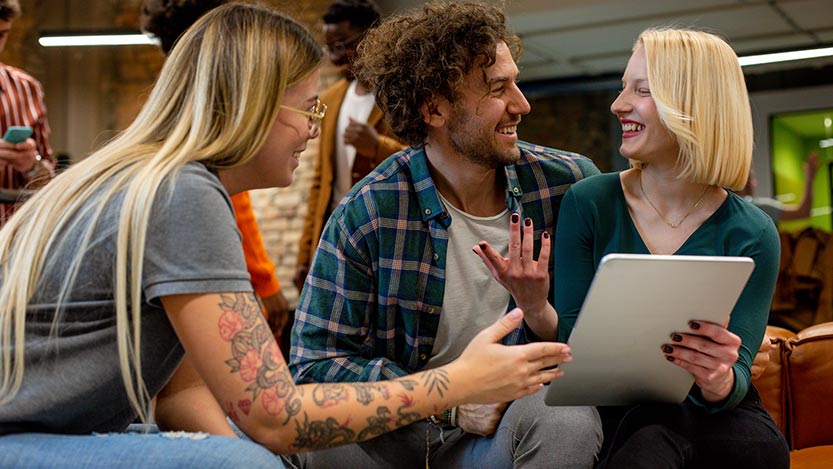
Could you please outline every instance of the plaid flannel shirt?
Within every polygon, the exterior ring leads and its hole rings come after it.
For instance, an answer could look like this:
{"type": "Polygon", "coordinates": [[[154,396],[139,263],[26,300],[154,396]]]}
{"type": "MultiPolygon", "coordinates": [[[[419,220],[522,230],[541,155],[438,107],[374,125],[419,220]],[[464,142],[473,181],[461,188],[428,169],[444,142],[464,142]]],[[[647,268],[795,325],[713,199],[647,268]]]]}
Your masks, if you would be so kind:
{"type": "MultiPolygon", "coordinates": [[[[298,382],[353,382],[391,379],[421,370],[431,356],[443,305],[448,228],[452,220],[444,209],[429,171],[424,147],[408,148],[391,156],[351,190],[334,211],[325,227],[298,305],[291,339],[290,368],[298,382]]],[[[519,142],[520,160],[505,168],[507,209],[534,220],[536,252],[540,249],[540,236],[546,230],[552,236],[562,196],[574,182],[599,172],[590,160],[580,155],[519,142]]],[[[531,332],[522,326],[508,335],[503,343],[514,344],[535,340],[531,332]]],[[[550,275],[554,264],[550,258],[550,275]]]]}

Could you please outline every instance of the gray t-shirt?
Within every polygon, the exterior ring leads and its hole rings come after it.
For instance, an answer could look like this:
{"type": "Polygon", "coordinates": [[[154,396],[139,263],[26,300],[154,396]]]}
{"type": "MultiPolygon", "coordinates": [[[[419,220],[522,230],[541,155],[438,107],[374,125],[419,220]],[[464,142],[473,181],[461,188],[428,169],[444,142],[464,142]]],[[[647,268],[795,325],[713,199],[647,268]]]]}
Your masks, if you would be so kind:
{"type": "MultiPolygon", "coordinates": [[[[123,198],[118,197],[106,209],[86,252],[81,268],[57,326],[50,336],[58,293],[65,277],[70,257],[80,249],[79,230],[70,231],[60,238],[35,297],[31,302],[27,321],[26,358],[23,386],[11,403],[0,406],[0,434],[19,432],[83,433],[121,431],[137,417],[129,404],[121,377],[116,340],[114,289],[116,208],[123,198]]],[[[159,300],[162,296],[175,294],[252,291],[230,199],[218,178],[201,164],[193,163],[183,168],[177,177],[163,187],[156,199],[147,232],[142,282],[143,294],[141,339],[143,378],[150,394],[154,395],[165,385],[183,357],[183,350],[159,300]]]]}

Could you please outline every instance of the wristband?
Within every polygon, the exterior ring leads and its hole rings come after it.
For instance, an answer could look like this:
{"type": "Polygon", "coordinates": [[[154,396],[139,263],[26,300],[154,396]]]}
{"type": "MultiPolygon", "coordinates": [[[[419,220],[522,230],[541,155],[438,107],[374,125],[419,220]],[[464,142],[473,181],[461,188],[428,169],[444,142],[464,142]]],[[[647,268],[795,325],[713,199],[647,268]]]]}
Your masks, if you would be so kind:
{"type": "Polygon", "coordinates": [[[453,407],[451,410],[450,415],[450,419],[449,423],[453,426],[457,426],[457,407],[453,407]]]}

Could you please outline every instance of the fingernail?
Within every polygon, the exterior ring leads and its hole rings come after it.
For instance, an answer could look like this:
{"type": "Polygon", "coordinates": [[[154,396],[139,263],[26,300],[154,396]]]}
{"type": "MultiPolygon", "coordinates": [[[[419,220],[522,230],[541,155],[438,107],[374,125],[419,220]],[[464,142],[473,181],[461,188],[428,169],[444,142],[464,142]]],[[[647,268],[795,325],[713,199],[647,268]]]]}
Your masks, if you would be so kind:
{"type": "Polygon", "coordinates": [[[473,253],[477,254],[477,250],[476,252],[475,248],[473,248],[471,249],[473,253]]]}
{"type": "Polygon", "coordinates": [[[673,348],[671,346],[667,345],[663,345],[662,348],[663,352],[669,354],[673,352],[673,348]]]}
{"type": "Polygon", "coordinates": [[[532,224],[532,220],[530,218],[526,218],[524,221],[524,225],[527,227],[531,226],[532,224]]]}
{"type": "Polygon", "coordinates": [[[699,330],[701,326],[698,322],[694,321],[690,321],[689,324],[691,329],[695,330],[699,330]]]}
{"type": "Polygon", "coordinates": [[[484,242],[479,243],[478,246],[482,249],[480,250],[485,250],[486,248],[486,243],[484,242]]]}
{"type": "Polygon", "coordinates": [[[677,342],[681,342],[682,340],[682,336],[679,334],[674,333],[671,337],[673,341],[677,342]]]}
{"type": "Polygon", "coordinates": [[[667,361],[672,362],[674,361],[674,357],[670,356],[666,356],[667,361]]]}
{"type": "Polygon", "coordinates": [[[518,309],[514,309],[507,314],[511,319],[516,319],[520,317],[521,315],[521,311],[518,309]]]}
{"type": "Polygon", "coordinates": [[[573,357],[571,355],[567,355],[569,356],[564,357],[562,361],[564,363],[572,362],[573,361],[573,357]]]}
{"type": "Polygon", "coordinates": [[[549,239],[549,234],[546,232],[545,231],[542,235],[543,238],[545,239],[549,239]]]}
{"type": "Polygon", "coordinates": [[[518,223],[520,218],[519,219],[519,215],[517,213],[513,213],[511,216],[511,222],[514,223],[518,223]]]}

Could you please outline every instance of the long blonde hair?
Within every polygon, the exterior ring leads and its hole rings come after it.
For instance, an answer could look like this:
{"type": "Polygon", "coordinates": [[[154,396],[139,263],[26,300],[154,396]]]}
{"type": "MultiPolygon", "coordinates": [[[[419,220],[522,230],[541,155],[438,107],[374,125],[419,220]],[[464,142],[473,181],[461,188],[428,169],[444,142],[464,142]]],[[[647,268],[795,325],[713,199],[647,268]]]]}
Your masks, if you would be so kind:
{"type": "Polygon", "coordinates": [[[666,127],[675,137],[680,148],[679,161],[682,178],[695,182],[721,186],[737,190],[744,186],[748,176],[753,150],[753,130],[750,104],[743,74],[734,51],[723,39],[706,32],[681,29],[662,28],[643,31],[636,42],[634,50],[643,46],[646,56],[648,80],[660,118],[666,127]]]}
{"type": "Polygon", "coordinates": [[[73,256],[60,291],[54,326],[71,291],[83,257],[106,206],[123,193],[116,234],[115,287],[116,330],[122,378],[131,404],[144,421],[149,397],[141,375],[141,279],[146,237],[152,205],[163,182],[171,180],[185,164],[198,160],[214,171],[246,164],[262,147],[275,120],[286,89],[310,75],[321,62],[322,50],[304,27],[284,14],[257,5],[227,4],[205,15],[185,33],[169,56],[148,99],[135,121],[112,141],[53,180],[23,205],[0,231],[0,264],[3,270],[0,291],[0,405],[10,402],[20,389],[23,379],[26,312],[40,279],[54,266],[48,263],[60,234],[75,229],[82,229],[81,246],[73,256]]]}

